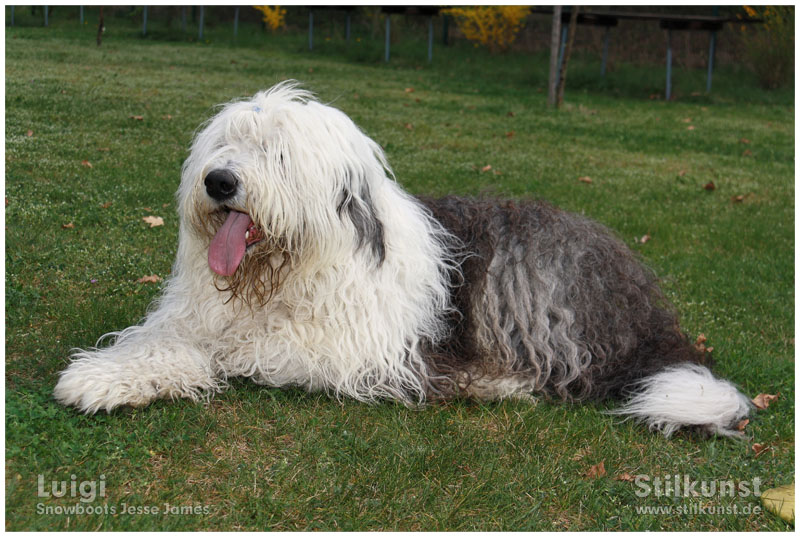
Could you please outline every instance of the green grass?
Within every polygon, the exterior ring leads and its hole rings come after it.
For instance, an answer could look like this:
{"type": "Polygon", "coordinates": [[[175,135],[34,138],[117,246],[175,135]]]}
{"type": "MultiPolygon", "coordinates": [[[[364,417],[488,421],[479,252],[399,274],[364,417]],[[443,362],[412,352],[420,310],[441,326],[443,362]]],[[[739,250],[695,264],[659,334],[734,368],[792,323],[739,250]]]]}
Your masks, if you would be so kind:
{"type": "Polygon", "coordinates": [[[751,74],[728,67],[716,72],[714,92],[704,95],[704,73],[677,71],[674,102],[648,99],[663,87],[663,66],[619,68],[602,81],[597,59],[577,57],[571,66],[565,108],[556,112],[545,108],[546,57],[519,54],[493,57],[466,44],[436,48],[433,64],[426,63],[424,41],[410,27],[385,66],[380,38],[345,44],[334,36],[309,54],[303,32],[271,37],[244,26],[235,45],[225,25],[207,29],[207,42],[197,43],[150,24],[155,37],[140,39],[135,19],[109,19],[103,47],[94,46],[93,10],[86,28],[54,15],[49,29],[25,25],[6,30],[6,528],[13,530],[237,530],[786,530],[789,526],[769,514],[642,515],[635,507],[664,505],[746,509],[759,505],[757,498],[638,498],[635,483],[614,479],[621,474],[688,475],[693,479],[763,480],[763,488],[794,481],[793,284],[794,232],[794,102],[791,90],[762,93],[751,74]],[[135,282],[147,274],[168,275],[178,240],[174,192],[193,131],[213,112],[213,105],[266,88],[284,78],[296,78],[349,115],[383,146],[401,184],[416,194],[481,194],[543,198],[611,226],[658,271],[690,334],[704,333],[715,350],[718,371],[750,393],[781,393],[781,399],[752,419],[743,442],[678,434],[670,440],[602,414],[604,405],[451,402],[415,411],[390,403],[369,406],[291,390],[263,389],[243,380],[205,406],[181,400],[87,417],[53,403],[51,391],[72,347],[92,345],[99,335],[139,321],[159,286],[135,282]],[[47,515],[39,508],[75,506],[77,498],[37,498],[37,476],[50,481],[105,479],[106,496],[86,505],[115,507],[115,514],[47,515]],[[164,508],[164,504],[200,507],[201,514],[124,514],[121,506],[164,508]],[[166,225],[150,229],[141,219],[148,215],[163,216],[166,225]],[[586,478],[589,468],[603,461],[608,474],[586,478]],[[750,446],[757,441],[771,448],[756,458],[750,446]]]}

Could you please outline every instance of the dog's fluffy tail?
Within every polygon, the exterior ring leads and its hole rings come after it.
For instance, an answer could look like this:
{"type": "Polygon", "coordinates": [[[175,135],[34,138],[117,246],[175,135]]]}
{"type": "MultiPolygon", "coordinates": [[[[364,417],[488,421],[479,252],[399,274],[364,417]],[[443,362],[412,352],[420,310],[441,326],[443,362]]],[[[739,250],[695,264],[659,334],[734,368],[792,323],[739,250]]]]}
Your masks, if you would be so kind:
{"type": "Polygon", "coordinates": [[[612,414],[622,415],[645,422],[652,429],[661,431],[665,436],[669,436],[679,428],[687,426],[696,426],[715,434],[726,436],[735,436],[741,434],[736,427],[750,412],[752,405],[749,399],[728,381],[715,377],[706,367],[691,363],[670,366],[642,379],[630,387],[632,395],[622,407],[611,411],[612,414]]]}

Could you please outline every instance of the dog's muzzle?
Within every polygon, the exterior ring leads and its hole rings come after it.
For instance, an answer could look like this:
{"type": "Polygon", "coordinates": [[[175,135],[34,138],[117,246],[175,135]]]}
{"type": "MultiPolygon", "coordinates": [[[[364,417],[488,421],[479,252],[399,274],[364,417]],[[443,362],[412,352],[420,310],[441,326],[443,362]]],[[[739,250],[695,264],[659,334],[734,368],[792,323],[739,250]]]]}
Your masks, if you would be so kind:
{"type": "Polygon", "coordinates": [[[225,201],[233,197],[237,191],[239,182],[236,176],[231,172],[225,169],[217,169],[209,172],[205,178],[204,182],[208,195],[215,200],[220,202],[225,201]]]}

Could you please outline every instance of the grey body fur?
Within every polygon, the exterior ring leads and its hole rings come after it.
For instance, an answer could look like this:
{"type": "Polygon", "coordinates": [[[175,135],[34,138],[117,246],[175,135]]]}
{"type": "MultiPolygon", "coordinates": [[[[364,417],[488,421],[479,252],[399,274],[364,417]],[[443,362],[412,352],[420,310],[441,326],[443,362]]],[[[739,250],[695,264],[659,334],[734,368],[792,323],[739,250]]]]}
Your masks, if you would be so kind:
{"type": "Polygon", "coordinates": [[[672,364],[702,361],[704,357],[692,347],[680,328],[653,275],[626,246],[601,225],[586,218],[556,209],[542,202],[478,200],[451,197],[421,200],[436,219],[463,243],[464,256],[460,274],[453,278],[453,301],[459,313],[451,317],[451,338],[429,351],[431,369],[450,380],[433,385],[432,391],[447,396],[460,393],[485,396],[487,387],[494,382],[508,392],[533,392],[565,399],[598,399],[618,395],[644,377],[672,364]]]}

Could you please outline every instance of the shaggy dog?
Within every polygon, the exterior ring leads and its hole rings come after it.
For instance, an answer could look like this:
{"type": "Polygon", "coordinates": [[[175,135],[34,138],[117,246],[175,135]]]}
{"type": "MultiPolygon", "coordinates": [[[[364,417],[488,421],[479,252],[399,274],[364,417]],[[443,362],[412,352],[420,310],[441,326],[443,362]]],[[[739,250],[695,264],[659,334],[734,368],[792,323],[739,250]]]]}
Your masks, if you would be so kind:
{"type": "Polygon", "coordinates": [[[176,262],[160,298],[142,323],[113,334],[113,345],[77,352],[55,388],[56,400],[90,413],[123,405],[142,406],[158,398],[203,398],[224,388],[228,377],[244,376],[269,386],[298,386],[365,401],[391,399],[408,404],[462,396],[488,400],[537,395],[568,400],[600,400],[618,395],[627,399],[615,413],[640,420],[668,435],[683,426],[696,426],[717,434],[736,434],[735,425],[749,413],[750,401],[731,384],[712,375],[683,333],[651,274],[623,244],[599,224],[539,202],[414,198],[398,186],[380,147],[340,111],[320,103],[293,82],[285,82],[248,100],[228,103],[197,135],[183,169],[179,192],[180,236],[176,262]]]}

